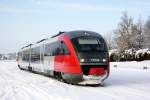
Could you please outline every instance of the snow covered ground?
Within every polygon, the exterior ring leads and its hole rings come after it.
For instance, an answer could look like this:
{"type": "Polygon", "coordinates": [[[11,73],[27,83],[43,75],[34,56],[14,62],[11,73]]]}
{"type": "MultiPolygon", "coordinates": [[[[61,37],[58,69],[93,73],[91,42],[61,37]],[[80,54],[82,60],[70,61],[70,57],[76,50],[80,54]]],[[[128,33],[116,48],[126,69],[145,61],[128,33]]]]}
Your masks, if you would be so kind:
{"type": "Polygon", "coordinates": [[[64,83],[58,81],[49,77],[44,76],[20,70],[17,67],[17,63],[14,61],[0,61],[0,100],[101,100],[150,100],[150,61],[138,62],[115,62],[110,64],[111,66],[111,71],[110,76],[105,82],[105,86],[103,87],[97,87],[81,86],[71,85],[64,83]],[[143,66],[148,66],[148,69],[142,69],[143,66]]]}
{"type": "Polygon", "coordinates": [[[111,66],[114,67],[122,68],[135,69],[141,69],[139,70],[144,69],[149,69],[150,71],[150,62],[148,59],[147,61],[143,61],[139,62],[137,61],[123,62],[111,62],[111,66]]]}

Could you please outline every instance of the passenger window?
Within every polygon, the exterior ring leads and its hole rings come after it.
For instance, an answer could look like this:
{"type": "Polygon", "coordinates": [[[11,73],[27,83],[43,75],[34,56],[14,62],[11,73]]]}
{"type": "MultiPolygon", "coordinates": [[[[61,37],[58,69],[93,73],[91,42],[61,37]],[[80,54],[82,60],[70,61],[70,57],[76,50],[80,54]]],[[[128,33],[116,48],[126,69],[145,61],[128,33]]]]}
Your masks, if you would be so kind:
{"type": "Polygon", "coordinates": [[[60,42],[55,42],[46,44],[45,47],[45,51],[44,55],[47,56],[53,56],[58,55],[69,54],[68,48],[67,47],[65,43],[63,42],[58,41],[60,42]]]}
{"type": "Polygon", "coordinates": [[[29,50],[25,50],[24,52],[23,50],[22,56],[22,60],[25,61],[29,61],[29,53],[30,51],[29,50]]]}
{"type": "Polygon", "coordinates": [[[62,40],[61,42],[61,46],[62,50],[61,48],[61,53],[65,54],[69,54],[70,53],[66,45],[62,40]]]}
{"type": "Polygon", "coordinates": [[[55,42],[51,43],[49,43],[45,45],[45,49],[44,56],[55,56],[56,55],[58,51],[57,48],[57,43],[55,42]]]}
{"type": "Polygon", "coordinates": [[[32,48],[31,51],[31,62],[39,61],[40,59],[40,47],[34,47],[36,48],[32,48]]]}

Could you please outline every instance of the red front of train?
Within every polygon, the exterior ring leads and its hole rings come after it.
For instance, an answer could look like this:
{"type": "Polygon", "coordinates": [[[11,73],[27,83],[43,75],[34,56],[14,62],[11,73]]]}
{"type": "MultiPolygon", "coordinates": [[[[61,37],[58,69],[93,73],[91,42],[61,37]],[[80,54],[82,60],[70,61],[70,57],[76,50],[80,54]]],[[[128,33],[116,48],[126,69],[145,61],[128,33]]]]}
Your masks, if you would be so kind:
{"type": "Polygon", "coordinates": [[[100,34],[94,32],[86,31],[73,31],[71,32],[65,32],[59,35],[58,37],[58,41],[60,41],[64,43],[66,46],[64,51],[64,47],[65,46],[61,46],[61,48],[60,48],[63,53],[62,55],[57,55],[55,56],[54,65],[54,69],[55,71],[60,73],[62,79],[70,83],[79,84],[103,84],[103,82],[109,75],[109,64],[108,51],[107,46],[105,41],[100,34]],[[66,48],[67,50],[67,52],[65,52],[66,48]]]}
{"type": "Polygon", "coordinates": [[[32,72],[40,73],[53,76],[60,79],[65,81],[66,82],[76,84],[102,84],[105,79],[109,76],[109,66],[108,51],[107,46],[105,41],[101,35],[97,33],[89,31],[73,31],[69,32],[62,32],[52,37],[47,39],[43,39],[33,44],[28,45],[22,48],[18,53],[18,68],[28,70],[32,72]]]}

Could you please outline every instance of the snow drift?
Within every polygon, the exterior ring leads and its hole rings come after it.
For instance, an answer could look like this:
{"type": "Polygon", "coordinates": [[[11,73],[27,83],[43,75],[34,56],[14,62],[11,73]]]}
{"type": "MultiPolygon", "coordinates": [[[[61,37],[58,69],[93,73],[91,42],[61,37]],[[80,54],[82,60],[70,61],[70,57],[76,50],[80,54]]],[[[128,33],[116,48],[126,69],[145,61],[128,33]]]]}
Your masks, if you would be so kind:
{"type": "Polygon", "coordinates": [[[103,87],[97,86],[99,87],[82,86],[72,85],[61,82],[58,81],[52,78],[37,74],[31,73],[27,71],[23,71],[18,69],[17,67],[17,63],[14,61],[0,61],[0,100],[85,100],[83,99],[90,100],[96,100],[100,99],[105,100],[150,100],[150,69],[144,70],[145,69],[141,69],[138,67],[144,66],[148,66],[150,65],[150,61],[143,62],[139,63],[133,62],[129,62],[111,63],[111,68],[110,77],[105,82],[105,86],[103,87]],[[118,65],[115,68],[114,65],[118,65]]]}

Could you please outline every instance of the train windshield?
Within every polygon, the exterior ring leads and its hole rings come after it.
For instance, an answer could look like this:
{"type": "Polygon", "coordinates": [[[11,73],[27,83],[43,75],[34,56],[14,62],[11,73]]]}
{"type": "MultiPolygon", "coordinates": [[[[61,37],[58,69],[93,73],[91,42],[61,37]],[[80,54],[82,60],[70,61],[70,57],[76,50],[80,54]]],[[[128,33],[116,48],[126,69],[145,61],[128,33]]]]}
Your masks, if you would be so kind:
{"type": "Polygon", "coordinates": [[[99,52],[106,51],[106,46],[104,40],[99,38],[93,37],[78,37],[80,38],[76,38],[72,39],[72,42],[76,51],[79,52],[99,52]]]}

